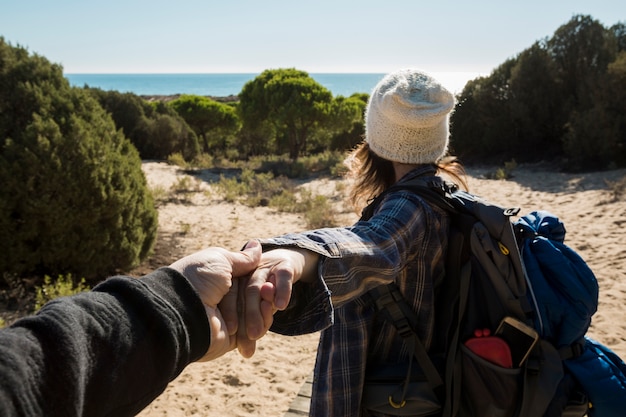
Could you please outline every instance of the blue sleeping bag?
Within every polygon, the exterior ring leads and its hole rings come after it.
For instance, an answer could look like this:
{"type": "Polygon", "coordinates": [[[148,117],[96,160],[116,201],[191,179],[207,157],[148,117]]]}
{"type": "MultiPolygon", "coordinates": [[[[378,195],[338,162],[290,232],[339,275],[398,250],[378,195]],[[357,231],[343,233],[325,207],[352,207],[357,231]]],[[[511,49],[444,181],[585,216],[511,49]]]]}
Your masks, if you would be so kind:
{"type": "Polygon", "coordinates": [[[591,317],[597,311],[599,289],[595,275],[580,256],[573,250],[564,244],[565,228],[563,224],[558,218],[546,211],[535,211],[519,219],[515,224],[517,234],[521,237],[520,249],[527,276],[529,290],[528,297],[538,312],[535,319],[535,327],[542,338],[552,343],[559,351],[564,359],[564,365],[576,379],[589,397],[592,407],[589,411],[589,417],[626,417],[626,368],[623,361],[608,348],[584,336],[591,322],[591,317]]]}
{"type": "Polygon", "coordinates": [[[626,413],[626,365],[612,350],[589,337],[585,337],[585,348],[582,355],[576,358],[564,361],[565,366],[575,377],[588,396],[591,406],[588,413],[588,417],[624,417],[626,413]]]}

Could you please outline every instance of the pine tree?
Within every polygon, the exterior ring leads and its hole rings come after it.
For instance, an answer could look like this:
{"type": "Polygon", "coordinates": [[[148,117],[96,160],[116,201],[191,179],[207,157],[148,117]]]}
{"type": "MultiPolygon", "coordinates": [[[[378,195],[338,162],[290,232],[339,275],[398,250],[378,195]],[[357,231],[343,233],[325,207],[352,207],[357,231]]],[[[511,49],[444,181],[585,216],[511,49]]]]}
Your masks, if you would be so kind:
{"type": "Polygon", "coordinates": [[[69,272],[93,281],[117,270],[126,270],[147,256],[156,238],[157,214],[141,168],[141,161],[135,148],[115,126],[110,117],[93,97],[84,90],[72,87],[63,76],[61,67],[21,47],[14,47],[0,38],[0,185],[0,271],[19,276],[30,274],[55,276],[69,272]]]}

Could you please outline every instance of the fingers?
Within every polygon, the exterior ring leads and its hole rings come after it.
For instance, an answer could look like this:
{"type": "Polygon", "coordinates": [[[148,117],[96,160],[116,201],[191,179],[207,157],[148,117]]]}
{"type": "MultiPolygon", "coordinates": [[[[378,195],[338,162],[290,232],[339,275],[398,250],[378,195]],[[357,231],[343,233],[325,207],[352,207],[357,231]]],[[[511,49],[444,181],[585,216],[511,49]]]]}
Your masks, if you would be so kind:
{"type": "Polygon", "coordinates": [[[214,307],[219,304],[220,320],[223,325],[228,345],[231,340],[235,341],[241,355],[250,358],[255,352],[257,340],[266,334],[273,322],[273,314],[278,310],[283,310],[288,306],[292,291],[293,282],[300,278],[305,262],[301,252],[292,250],[275,250],[262,257],[262,249],[258,240],[249,241],[243,251],[232,252],[219,248],[211,248],[195,257],[190,257],[176,266],[188,273],[188,277],[198,291],[206,307],[214,307]]]}
{"type": "Polygon", "coordinates": [[[218,306],[221,312],[227,327],[229,336],[236,335],[238,328],[238,320],[240,312],[239,313],[238,293],[240,285],[240,279],[232,279],[232,285],[228,292],[222,299],[218,306]]]}
{"type": "Polygon", "coordinates": [[[293,281],[294,281],[294,273],[292,268],[278,267],[273,271],[271,278],[270,278],[273,283],[275,288],[274,304],[277,310],[284,310],[288,305],[291,297],[293,281]]]}
{"type": "Polygon", "coordinates": [[[249,358],[253,356],[255,352],[256,348],[256,341],[249,339],[246,333],[245,325],[240,326],[236,336],[236,342],[237,348],[240,354],[245,358],[249,358]]]}
{"type": "MultiPolygon", "coordinates": [[[[242,280],[233,279],[231,288],[222,300],[220,307],[230,335],[236,335],[239,326],[238,323],[241,312],[241,307],[238,299],[239,289],[247,284],[248,279],[240,279],[242,280]],[[243,280],[243,284],[239,283],[243,280]]],[[[233,278],[238,277],[242,277],[249,274],[256,269],[261,258],[262,251],[260,243],[255,240],[251,240],[246,245],[243,251],[236,253],[231,253],[232,273],[233,278]]]]}
{"type": "Polygon", "coordinates": [[[275,286],[272,282],[266,282],[261,286],[260,291],[260,296],[262,301],[266,301],[271,304],[274,304],[274,301],[276,297],[276,293],[275,286]]]}
{"type": "Polygon", "coordinates": [[[237,281],[240,289],[239,296],[239,323],[236,335],[237,345],[238,350],[241,355],[246,358],[252,357],[256,349],[256,341],[266,334],[273,322],[273,315],[276,310],[273,303],[274,297],[274,286],[270,283],[264,282],[260,287],[261,290],[257,291],[258,286],[250,283],[250,281],[257,280],[262,283],[263,279],[258,277],[264,274],[257,274],[257,277],[249,277],[237,281]]]}
{"type": "MultiPolygon", "coordinates": [[[[249,339],[256,340],[263,336],[268,329],[265,326],[266,319],[264,317],[261,310],[262,293],[261,289],[266,286],[268,270],[264,268],[255,271],[250,277],[245,287],[242,287],[240,292],[243,292],[243,300],[239,301],[245,306],[244,313],[246,332],[249,339]]],[[[264,294],[269,291],[263,290],[264,294]]]]}
{"type": "Polygon", "coordinates": [[[243,251],[237,253],[232,251],[228,256],[232,266],[232,274],[233,278],[240,277],[240,279],[233,279],[231,288],[219,304],[230,335],[235,335],[239,327],[239,320],[240,312],[238,311],[241,307],[238,298],[239,288],[245,288],[248,279],[241,278],[250,273],[257,267],[260,260],[262,251],[261,246],[258,241],[252,240],[247,243],[243,251]]]}
{"type": "Polygon", "coordinates": [[[273,322],[273,314],[277,311],[272,303],[267,301],[263,300],[260,306],[261,313],[264,323],[264,328],[269,329],[273,322]]]}
{"type": "Polygon", "coordinates": [[[251,240],[246,245],[243,251],[235,252],[230,252],[226,255],[232,266],[232,277],[238,277],[247,275],[253,272],[258,265],[261,258],[262,251],[261,244],[255,240],[251,240]]]}
{"type": "Polygon", "coordinates": [[[248,338],[256,340],[263,336],[269,329],[273,321],[273,313],[277,310],[283,310],[288,306],[291,295],[293,282],[295,277],[294,258],[296,262],[300,260],[299,255],[291,251],[281,250],[275,250],[264,254],[258,269],[253,272],[245,287],[240,287],[240,292],[244,292],[246,330],[248,338]]]}
{"type": "Polygon", "coordinates": [[[247,329],[247,311],[250,306],[247,306],[245,302],[246,297],[243,289],[247,288],[248,282],[250,278],[245,278],[239,283],[242,290],[238,292],[238,304],[240,308],[239,315],[239,324],[236,336],[236,342],[239,353],[244,357],[247,358],[251,357],[254,353],[256,348],[256,339],[249,337],[247,329]]]}
{"type": "Polygon", "coordinates": [[[209,350],[202,360],[209,360],[222,355],[237,345],[242,356],[250,357],[254,354],[256,346],[255,340],[265,334],[271,325],[272,319],[271,315],[272,305],[267,301],[261,306],[261,288],[265,281],[253,281],[253,285],[247,285],[251,274],[258,266],[263,252],[259,241],[249,241],[243,251],[232,252],[222,248],[209,248],[191,255],[173,263],[170,267],[185,275],[197,291],[205,306],[211,330],[211,344],[209,350]],[[246,324],[249,319],[252,331],[248,331],[246,324]],[[219,309],[215,308],[219,303],[219,309]]]}
{"type": "Polygon", "coordinates": [[[200,362],[212,360],[217,358],[232,350],[236,347],[236,340],[235,336],[229,336],[222,316],[219,309],[209,307],[205,307],[211,335],[211,339],[209,348],[202,358],[199,359],[200,362]]]}

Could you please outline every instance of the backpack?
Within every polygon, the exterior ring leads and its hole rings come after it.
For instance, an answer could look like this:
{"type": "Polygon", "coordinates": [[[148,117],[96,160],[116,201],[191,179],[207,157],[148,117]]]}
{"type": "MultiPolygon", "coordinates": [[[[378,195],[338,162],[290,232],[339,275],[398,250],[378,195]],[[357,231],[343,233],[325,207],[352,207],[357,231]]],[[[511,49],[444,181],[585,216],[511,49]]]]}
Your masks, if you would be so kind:
{"type": "Polygon", "coordinates": [[[584,337],[597,306],[598,290],[596,278],[579,256],[561,242],[565,230],[557,219],[545,212],[534,212],[514,224],[511,218],[519,213],[519,209],[505,209],[431,177],[414,179],[393,185],[363,210],[362,220],[367,220],[387,193],[400,189],[415,192],[431,205],[441,208],[450,214],[450,229],[445,263],[446,275],[442,282],[435,282],[436,342],[428,353],[411,327],[417,318],[394,283],[373,289],[369,293],[380,314],[397,328],[415,353],[404,370],[404,377],[391,377],[367,364],[364,401],[378,401],[369,411],[395,415],[442,415],[448,417],[507,417],[606,416],[621,415],[626,407],[626,377],[614,354],[608,371],[594,375],[612,387],[617,400],[603,402],[603,392],[596,389],[594,404],[609,406],[589,408],[589,383],[581,387],[581,380],[593,373],[599,354],[589,349],[590,341],[584,337]],[[541,226],[547,222],[558,226],[546,237],[541,226]],[[557,271],[549,269],[558,263],[557,271]],[[528,275],[527,264],[533,265],[528,275]]]}

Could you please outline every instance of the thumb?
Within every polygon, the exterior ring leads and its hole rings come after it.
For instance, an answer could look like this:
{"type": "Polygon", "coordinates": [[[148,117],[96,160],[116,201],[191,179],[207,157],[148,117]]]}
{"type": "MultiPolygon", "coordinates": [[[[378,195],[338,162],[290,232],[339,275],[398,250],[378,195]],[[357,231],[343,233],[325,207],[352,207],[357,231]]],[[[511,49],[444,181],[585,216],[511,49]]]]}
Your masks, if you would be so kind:
{"type": "Polygon", "coordinates": [[[261,244],[255,240],[251,240],[246,245],[243,251],[235,252],[229,252],[228,258],[232,266],[232,277],[238,277],[248,275],[256,269],[260,261],[262,253],[261,244]]]}

